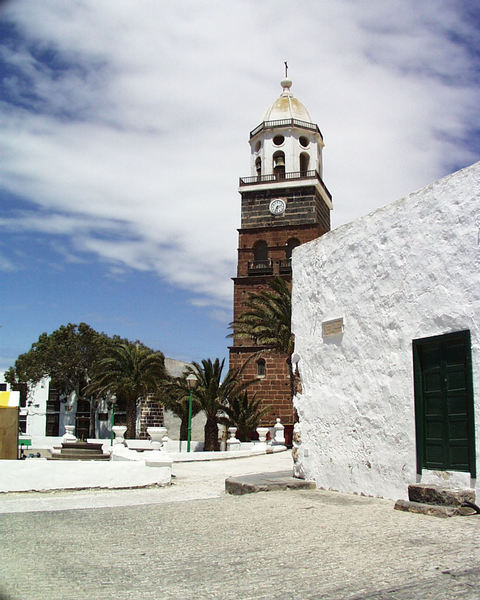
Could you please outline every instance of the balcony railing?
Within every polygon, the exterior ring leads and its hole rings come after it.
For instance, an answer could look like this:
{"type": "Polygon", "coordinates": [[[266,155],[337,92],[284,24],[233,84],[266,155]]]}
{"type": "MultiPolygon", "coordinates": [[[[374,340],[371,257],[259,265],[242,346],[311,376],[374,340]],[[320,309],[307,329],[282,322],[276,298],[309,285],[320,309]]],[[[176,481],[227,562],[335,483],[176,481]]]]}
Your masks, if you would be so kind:
{"type": "Polygon", "coordinates": [[[318,132],[323,139],[321,132],[316,124],[296,119],[284,119],[282,120],[265,121],[258,125],[255,129],[250,132],[250,138],[254,136],[264,129],[283,128],[291,126],[294,126],[309,130],[318,132]]]}
{"type": "Polygon", "coordinates": [[[248,275],[268,275],[273,274],[273,262],[271,259],[256,261],[248,261],[248,275]]]}
{"type": "Polygon", "coordinates": [[[324,190],[331,201],[331,195],[320,176],[316,170],[309,170],[307,171],[303,171],[280,173],[267,174],[247,177],[241,177],[239,180],[239,186],[254,185],[264,183],[271,183],[315,178],[324,190]]]}
{"type": "Polygon", "coordinates": [[[280,274],[284,274],[291,273],[292,268],[291,265],[291,259],[286,259],[284,260],[280,260],[278,261],[279,267],[279,272],[280,274]]]}
{"type": "Polygon", "coordinates": [[[262,183],[282,181],[287,181],[299,179],[304,179],[316,177],[320,180],[321,179],[317,171],[313,170],[309,170],[307,171],[303,171],[280,173],[276,173],[252,176],[248,177],[242,177],[239,179],[240,185],[249,185],[258,183],[262,183]]]}

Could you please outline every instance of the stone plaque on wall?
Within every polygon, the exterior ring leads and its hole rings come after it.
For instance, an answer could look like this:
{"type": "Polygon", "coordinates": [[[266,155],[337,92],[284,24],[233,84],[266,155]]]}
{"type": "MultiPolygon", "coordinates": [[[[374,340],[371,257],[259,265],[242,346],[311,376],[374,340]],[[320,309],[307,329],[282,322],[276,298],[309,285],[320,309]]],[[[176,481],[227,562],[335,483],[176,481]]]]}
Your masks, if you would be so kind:
{"type": "Polygon", "coordinates": [[[330,337],[343,334],[344,329],[343,318],[336,319],[322,322],[322,337],[330,337]]]}

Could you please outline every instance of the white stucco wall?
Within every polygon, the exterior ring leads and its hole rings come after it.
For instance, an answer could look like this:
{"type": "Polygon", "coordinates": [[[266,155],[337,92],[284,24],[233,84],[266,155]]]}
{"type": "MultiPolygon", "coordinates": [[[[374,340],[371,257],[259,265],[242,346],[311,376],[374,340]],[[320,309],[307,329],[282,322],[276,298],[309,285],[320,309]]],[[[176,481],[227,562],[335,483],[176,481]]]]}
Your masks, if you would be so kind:
{"type": "Polygon", "coordinates": [[[479,469],[480,413],[480,163],[476,163],[415,193],[295,249],[293,259],[293,323],[303,392],[295,398],[302,434],[302,459],[307,478],[315,478],[319,487],[393,498],[407,498],[407,484],[417,481],[440,482],[480,488],[468,473],[431,472],[424,470],[421,479],[416,473],[412,340],[467,329],[471,332],[474,387],[477,464],[479,469]],[[344,333],[331,338],[322,339],[322,322],[343,317],[344,333]]]}
{"type": "Polygon", "coordinates": [[[305,152],[309,157],[309,161],[308,170],[317,170],[322,176],[322,164],[321,160],[323,144],[321,136],[315,131],[311,131],[295,127],[287,127],[283,128],[266,129],[250,140],[251,148],[251,176],[257,175],[255,162],[259,156],[262,161],[262,175],[269,175],[273,174],[273,155],[278,151],[284,152],[285,158],[285,172],[295,172],[300,171],[300,154],[305,152]],[[284,135],[285,141],[280,145],[274,145],[273,138],[280,135],[284,135]],[[300,137],[308,138],[309,142],[308,146],[305,147],[300,144],[300,137]],[[257,142],[260,142],[260,148],[256,150],[257,142]]]}
{"type": "MultiPolygon", "coordinates": [[[[26,434],[37,436],[45,435],[46,411],[46,405],[48,398],[48,393],[49,387],[48,380],[46,377],[36,385],[33,389],[29,391],[27,398],[27,406],[20,407],[19,414],[27,417],[26,422],[26,434]]],[[[0,382],[4,384],[4,372],[0,372],[0,382]]],[[[7,383],[7,390],[10,390],[10,385],[7,383]]]]}

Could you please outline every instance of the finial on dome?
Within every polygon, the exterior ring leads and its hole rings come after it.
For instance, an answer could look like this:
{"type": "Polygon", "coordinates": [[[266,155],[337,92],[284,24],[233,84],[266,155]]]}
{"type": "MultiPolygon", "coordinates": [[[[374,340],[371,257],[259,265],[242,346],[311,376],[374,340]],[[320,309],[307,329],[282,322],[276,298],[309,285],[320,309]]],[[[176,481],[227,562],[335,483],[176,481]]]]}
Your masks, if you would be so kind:
{"type": "Polygon", "coordinates": [[[281,81],[281,85],[283,89],[283,93],[289,93],[292,82],[288,77],[288,65],[287,61],[284,61],[285,69],[285,78],[281,81]]]}
{"type": "Polygon", "coordinates": [[[281,85],[283,89],[282,95],[291,95],[290,88],[293,82],[289,79],[286,78],[281,81],[281,85]]]}

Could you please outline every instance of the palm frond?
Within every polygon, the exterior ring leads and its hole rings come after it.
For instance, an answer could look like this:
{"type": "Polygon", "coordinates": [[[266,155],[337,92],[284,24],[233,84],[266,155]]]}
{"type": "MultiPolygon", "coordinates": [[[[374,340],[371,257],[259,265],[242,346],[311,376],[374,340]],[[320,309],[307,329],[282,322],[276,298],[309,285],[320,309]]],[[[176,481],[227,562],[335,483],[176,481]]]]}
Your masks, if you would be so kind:
{"type": "Polygon", "coordinates": [[[257,345],[267,346],[290,355],[293,351],[294,344],[291,329],[291,291],[288,283],[278,276],[269,282],[269,287],[258,292],[250,294],[244,310],[237,319],[230,324],[234,336],[241,338],[251,338],[257,345]]]}

